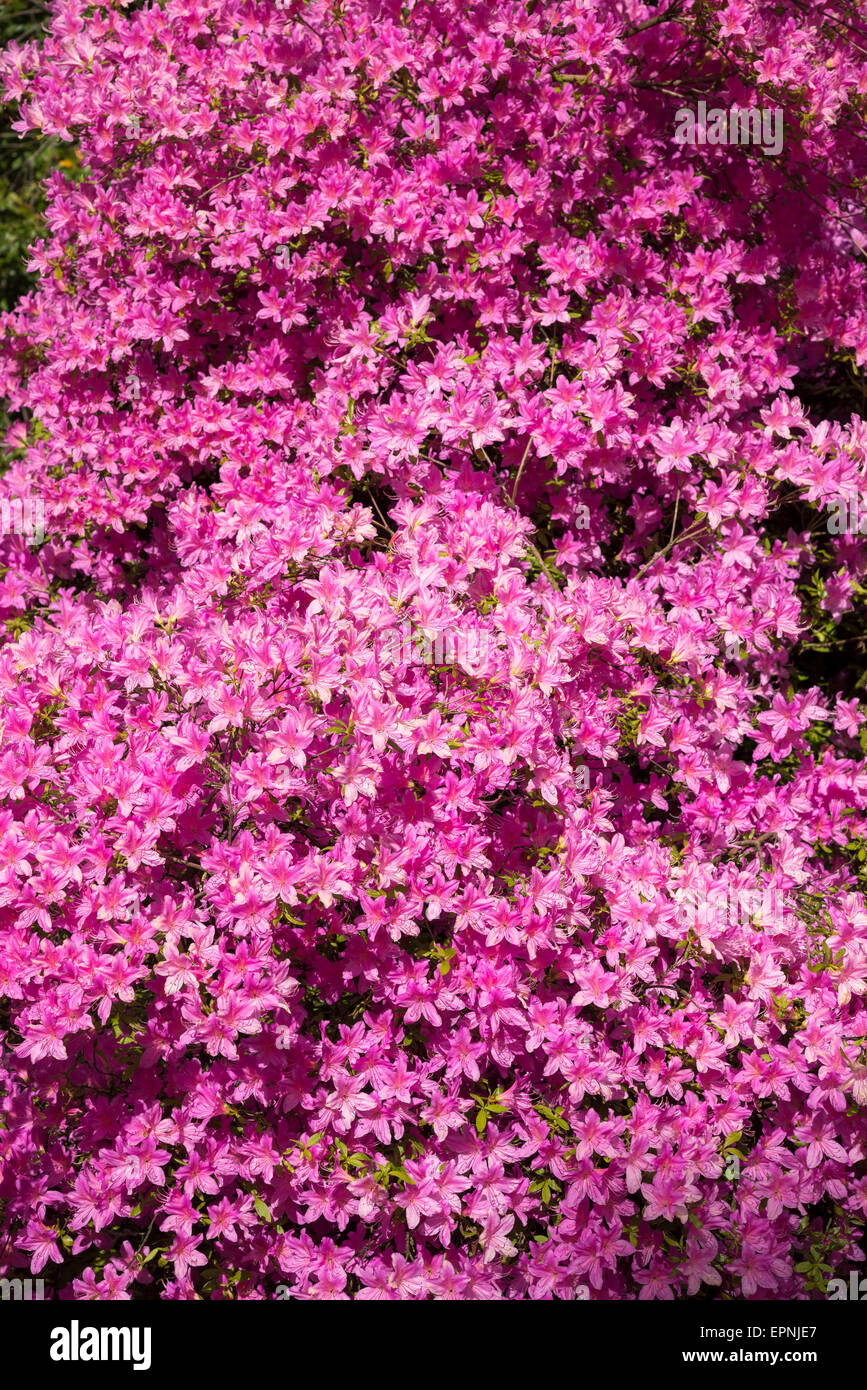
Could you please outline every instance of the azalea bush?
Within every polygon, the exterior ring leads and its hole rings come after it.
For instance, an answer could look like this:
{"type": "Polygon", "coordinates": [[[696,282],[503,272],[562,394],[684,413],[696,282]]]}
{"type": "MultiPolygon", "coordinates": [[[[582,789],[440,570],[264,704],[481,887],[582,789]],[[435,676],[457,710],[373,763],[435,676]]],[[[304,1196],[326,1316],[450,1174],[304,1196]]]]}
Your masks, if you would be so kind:
{"type": "Polygon", "coordinates": [[[164,0],[163,5],[54,0],[48,36],[8,46],[1,69],[14,132],[80,149],[80,165],[49,176],[45,220],[26,262],[36,284],[0,322],[0,386],[7,408],[0,500],[42,500],[45,538],[9,531],[0,541],[0,1214],[3,1274],[38,1273],[66,1299],[814,1298],[865,1258],[859,1233],[867,1210],[867,955],[864,676],[866,538],[826,524],[831,502],[865,497],[867,5],[641,0],[164,0]],[[675,142],[676,111],[699,104],[782,110],[784,147],[675,142]]]}

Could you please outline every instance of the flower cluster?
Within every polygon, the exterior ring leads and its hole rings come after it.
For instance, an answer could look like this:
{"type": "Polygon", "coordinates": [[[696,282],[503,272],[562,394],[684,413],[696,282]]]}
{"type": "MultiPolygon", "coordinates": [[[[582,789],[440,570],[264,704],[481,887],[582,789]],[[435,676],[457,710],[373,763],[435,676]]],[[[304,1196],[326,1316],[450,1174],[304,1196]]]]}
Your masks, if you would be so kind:
{"type": "Polygon", "coordinates": [[[388,1298],[808,1298],[857,1260],[867,1203],[864,711],[856,683],[867,547],[859,532],[828,533],[828,500],[866,492],[867,236],[867,31],[864,4],[608,0],[162,0],[55,0],[46,39],[9,48],[0,65],[17,128],[76,143],[81,167],[50,177],[44,235],[30,251],[39,285],[0,321],[0,389],[7,403],[0,496],[41,498],[45,536],[0,536],[0,1268],[43,1274],[64,1299],[388,1298]],[[784,148],[677,143],[674,113],[706,93],[714,105],[781,109],[784,148]],[[407,630],[450,659],[417,659],[407,630]]]}

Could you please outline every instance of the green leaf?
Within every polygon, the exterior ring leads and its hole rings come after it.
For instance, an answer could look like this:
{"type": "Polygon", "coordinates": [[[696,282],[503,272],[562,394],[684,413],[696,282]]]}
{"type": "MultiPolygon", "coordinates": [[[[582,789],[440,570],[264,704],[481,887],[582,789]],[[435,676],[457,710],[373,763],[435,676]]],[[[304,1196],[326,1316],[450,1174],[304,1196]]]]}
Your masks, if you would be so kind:
{"type": "Polygon", "coordinates": [[[254,1198],[254,1208],[262,1220],[271,1223],[273,1219],[269,1209],[260,1196],[256,1195],[254,1198]]]}

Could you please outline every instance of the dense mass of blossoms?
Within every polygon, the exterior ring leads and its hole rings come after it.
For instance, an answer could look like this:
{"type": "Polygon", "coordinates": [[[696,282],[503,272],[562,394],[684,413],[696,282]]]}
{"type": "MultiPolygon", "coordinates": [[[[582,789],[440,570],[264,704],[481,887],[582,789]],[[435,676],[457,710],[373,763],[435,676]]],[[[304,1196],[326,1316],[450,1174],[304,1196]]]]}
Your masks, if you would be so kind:
{"type": "Polygon", "coordinates": [[[867,1210],[867,912],[861,890],[867,792],[858,669],[867,539],[826,530],[828,500],[867,493],[867,266],[867,4],[750,0],[163,0],[55,0],[50,34],[6,53],[1,74],[21,131],[62,137],[80,150],[80,170],[52,175],[44,238],[31,251],[39,286],[0,321],[0,388],[7,405],[0,494],[44,502],[46,537],[0,539],[0,1274],[42,1274],[60,1298],[116,1299],[380,1298],[809,1298],[865,1258],[858,1234],[867,1210]],[[783,110],[784,149],[674,143],[675,111],[700,100],[783,110]],[[452,660],[417,660],[394,635],[408,624],[421,641],[453,638],[452,660]]]}

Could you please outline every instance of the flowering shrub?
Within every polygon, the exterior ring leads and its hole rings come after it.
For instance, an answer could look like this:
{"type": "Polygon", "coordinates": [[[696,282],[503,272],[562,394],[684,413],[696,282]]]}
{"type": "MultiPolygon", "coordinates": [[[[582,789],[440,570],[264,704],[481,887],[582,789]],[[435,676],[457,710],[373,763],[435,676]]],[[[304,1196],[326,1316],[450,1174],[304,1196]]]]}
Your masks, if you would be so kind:
{"type": "Polygon", "coordinates": [[[0,758],[0,1199],[4,1271],[42,1272],[64,1298],[336,1298],[527,1298],[819,1297],[831,1274],[863,1259],[858,1233],[867,1209],[864,711],[857,694],[867,555],[860,533],[829,534],[827,499],[866,492],[862,368],[866,362],[867,6],[693,0],[496,0],[165,0],[163,6],[57,0],[46,41],[9,47],[1,67],[16,129],[77,144],[81,169],[51,175],[43,238],[30,251],[39,285],[0,321],[0,386],[9,406],[1,495],[44,500],[46,537],[1,539],[0,758]],[[707,102],[783,109],[783,150],[675,142],[675,111],[707,102]],[[405,625],[429,643],[453,660],[413,660],[405,625]],[[735,902],[739,910],[684,913],[683,902],[735,902]]]}

